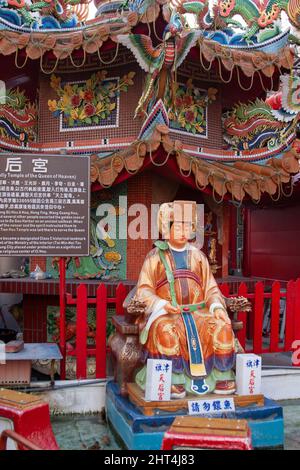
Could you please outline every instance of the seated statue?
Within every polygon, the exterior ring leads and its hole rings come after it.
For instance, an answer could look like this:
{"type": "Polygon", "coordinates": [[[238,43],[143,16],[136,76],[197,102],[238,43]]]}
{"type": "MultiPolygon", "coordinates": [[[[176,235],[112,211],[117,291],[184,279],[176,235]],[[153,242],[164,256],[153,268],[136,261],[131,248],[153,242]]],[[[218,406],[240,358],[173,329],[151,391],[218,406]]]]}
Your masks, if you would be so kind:
{"type": "Polygon", "coordinates": [[[157,241],[153,250],[149,252],[142,267],[137,286],[137,298],[146,305],[145,314],[137,319],[140,333],[139,339],[142,346],[142,368],[136,375],[135,382],[145,390],[147,358],[172,360],[172,377],[171,398],[184,398],[186,394],[203,395],[212,392],[225,395],[235,393],[235,377],[232,369],[235,362],[235,344],[233,330],[226,309],[223,297],[213,276],[206,256],[195,244],[189,243],[196,231],[196,203],[189,201],[175,201],[171,203],[165,203],[160,208],[158,216],[160,234],[168,233],[164,240],[157,241]],[[187,205],[191,209],[186,211],[187,205]]]}

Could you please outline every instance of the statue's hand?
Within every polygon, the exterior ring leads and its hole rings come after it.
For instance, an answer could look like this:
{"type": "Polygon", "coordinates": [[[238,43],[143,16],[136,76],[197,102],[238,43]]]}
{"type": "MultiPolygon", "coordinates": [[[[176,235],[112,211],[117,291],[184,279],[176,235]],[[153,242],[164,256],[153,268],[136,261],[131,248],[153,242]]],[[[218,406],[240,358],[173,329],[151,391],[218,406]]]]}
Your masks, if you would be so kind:
{"type": "Polygon", "coordinates": [[[214,317],[218,320],[220,319],[224,321],[225,323],[230,324],[231,324],[231,321],[227,313],[224,309],[220,308],[216,308],[213,313],[214,317]]]}
{"type": "Polygon", "coordinates": [[[180,314],[180,307],[174,307],[171,303],[167,303],[164,307],[165,311],[169,314],[180,314]]]}

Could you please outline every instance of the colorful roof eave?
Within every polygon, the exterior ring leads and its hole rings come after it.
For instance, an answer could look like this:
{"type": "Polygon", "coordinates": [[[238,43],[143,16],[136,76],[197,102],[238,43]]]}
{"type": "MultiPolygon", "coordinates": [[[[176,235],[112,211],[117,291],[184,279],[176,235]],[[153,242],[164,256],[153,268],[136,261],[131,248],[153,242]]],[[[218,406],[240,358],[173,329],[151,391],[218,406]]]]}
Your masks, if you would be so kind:
{"type": "MultiPolygon", "coordinates": [[[[79,153],[92,154],[103,153],[125,151],[137,142],[148,142],[148,137],[139,139],[134,137],[110,138],[107,143],[100,143],[95,140],[76,140],[72,141],[72,146],[68,141],[44,142],[42,143],[29,141],[25,144],[17,140],[4,136],[0,136],[0,148],[5,152],[11,152],[18,153],[50,155],[53,154],[74,154],[79,153]]],[[[191,157],[214,162],[224,162],[227,164],[233,164],[238,161],[261,163],[267,159],[272,157],[276,158],[287,150],[290,146],[295,138],[295,133],[293,132],[278,146],[271,149],[267,147],[257,148],[251,150],[247,149],[243,150],[225,150],[218,148],[200,147],[195,145],[185,144],[181,144],[183,151],[191,156],[191,157]]]]}
{"type": "Polygon", "coordinates": [[[21,50],[25,51],[28,58],[35,60],[41,58],[46,52],[53,52],[54,56],[59,60],[65,59],[71,55],[73,51],[82,48],[83,53],[96,53],[108,39],[115,39],[115,35],[129,33],[138,21],[138,15],[134,12],[129,12],[113,21],[109,22],[100,18],[97,18],[77,27],[54,30],[53,29],[33,30],[12,25],[8,26],[4,24],[4,20],[0,19],[0,25],[6,29],[0,29],[0,53],[4,55],[9,55],[17,52],[21,50]]]}
{"type": "MultiPolygon", "coordinates": [[[[118,44],[118,35],[131,33],[133,27],[138,25],[138,15],[134,12],[129,12],[112,22],[98,18],[79,27],[69,29],[28,31],[19,27],[0,30],[0,53],[4,55],[17,54],[21,51],[25,52],[27,57],[33,60],[40,59],[48,52],[52,52],[58,61],[68,58],[76,50],[82,49],[84,55],[98,53],[105,42],[110,39],[118,44]]],[[[202,35],[198,38],[199,54],[199,61],[202,67],[208,71],[216,59],[230,75],[235,68],[241,69],[247,77],[253,77],[256,72],[261,73],[267,77],[272,77],[274,73],[282,68],[291,70],[293,63],[293,50],[287,43],[288,30],[279,36],[258,46],[235,46],[223,45],[211,39],[207,39],[202,35]]],[[[219,72],[221,76],[221,66],[219,72]]]]}
{"type": "MultiPolygon", "coordinates": [[[[146,138],[142,136],[133,142],[123,143],[118,150],[112,150],[105,146],[101,152],[112,152],[106,157],[93,153],[91,157],[91,182],[106,188],[118,183],[122,174],[128,177],[141,171],[147,166],[163,167],[170,163],[178,170],[178,174],[189,183],[193,182],[194,186],[203,191],[211,191],[219,202],[228,198],[240,202],[246,199],[251,199],[256,202],[266,195],[277,200],[280,194],[285,193],[284,186],[292,181],[293,175],[299,173],[300,148],[294,134],[290,136],[289,141],[271,151],[267,148],[256,149],[252,151],[248,150],[241,152],[217,149],[201,148],[201,152],[194,152],[179,140],[173,140],[170,134],[171,130],[164,124],[157,124],[146,138]]],[[[15,146],[14,155],[25,153],[33,155],[39,154],[44,157],[59,153],[74,154],[75,148],[63,147],[57,142],[54,146],[46,148],[44,144],[37,147],[27,147],[15,146]]],[[[92,149],[85,145],[85,152],[90,153],[92,149]]],[[[0,144],[3,149],[3,142],[0,140],[0,144]]],[[[95,153],[100,150],[95,148],[95,153]]]]}
{"type": "Polygon", "coordinates": [[[247,161],[239,160],[230,165],[220,161],[213,161],[193,156],[184,150],[182,142],[178,140],[173,140],[170,136],[170,130],[166,125],[157,125],[151,137],[144,141],[136,141],[126,148],[105,158],[93,155],[91,159],[91,182],[97,182],[103,187],[111,187],[122,172],[126,171],[130,174],[135,174],[141,170],[147,158],[153,166],[161,166],[167,164],[168,159],[174,159],[183,178],[189,178],[193,176],[196,185],[199,190],[211,189],[219,202],[228,197],[239,202],[248,196],[255,202],[259,201],[265,193],[272,197],[283,192],[283,186],[291,181],[292,175],[299,172],[299,163],[300,155],[295,146],[288,150],[267,160],[265,165],[261,165],[247,161]],[[157,160],[158,150],[163,150],[163,162],[157,160]]]}

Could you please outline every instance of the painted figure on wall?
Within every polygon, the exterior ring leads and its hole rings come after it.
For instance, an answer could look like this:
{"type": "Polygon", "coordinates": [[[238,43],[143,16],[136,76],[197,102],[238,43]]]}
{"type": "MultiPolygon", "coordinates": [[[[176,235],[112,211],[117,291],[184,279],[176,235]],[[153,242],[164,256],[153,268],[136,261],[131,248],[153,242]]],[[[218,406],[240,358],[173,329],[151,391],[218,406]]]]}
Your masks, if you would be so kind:
{"type": "Polygon", "coordinates": [[[158,220],[160,232],[165,240],[156,241],[155,248],[146,256],[137,285],[137,297],[146,304],[146,314],[139,320],[140,334],[140,341],[143,346],[143,359],[145,366],[136,374],[136,382],[143,389],[145,388],[146,372],[146,362],[148,358],[162,358],[172,360],[172,381],[171,398],[182,398],[188,393],[201,395],[212,392],[222,394],[229,394],[235,392],[235,382],[232,370],[235,360],[234,336],[223,298],[211,271],[208,260],[204,254],[196,245],[189,242],[195,234],[196,226],[196,203],[189,201],[175,201],[171,203],[165,203],[160,208],[158,220]]]}

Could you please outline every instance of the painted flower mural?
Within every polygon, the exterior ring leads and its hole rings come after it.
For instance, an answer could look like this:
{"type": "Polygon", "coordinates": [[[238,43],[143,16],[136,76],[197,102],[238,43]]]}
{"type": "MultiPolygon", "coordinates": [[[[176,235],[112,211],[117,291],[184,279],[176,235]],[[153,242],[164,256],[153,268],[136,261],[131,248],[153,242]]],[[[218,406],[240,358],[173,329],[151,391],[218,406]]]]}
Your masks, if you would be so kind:
{"type": "Polygon", "coordinates": [[[201,136],[206,136],[207,130],[207,105],[216,100],[217,89],[213,88],[209,88],[206,93],[193,85],[192,79],[189,79],[185,85],[177,84],[175,90],[176,95],[174,104],[172,101],[171,93],[167,93],[166,103],[171,126],[174,130],[186,132],[201,136]]]}
{"type": "Polygon", "coordinates": [[[120,94],[128,91],[128,87],[134,84],[133,79],[136,72],[130,72],[121,78],[106,78],[108,72],[104,70],[93,74],[88,80],[82,82],[62,84],[61,78],[53,74],[50,81],[51,88],[56,92],[58,99],[48,100],[48,109],[57,117],[62,116],[62,120],[63,128],[69,128],[89,126],[98,126],[111,124],[116,126],[116,115],[118,99],[120,94]],[[114,113],[114,120],[110,119],[114,113]]]}

